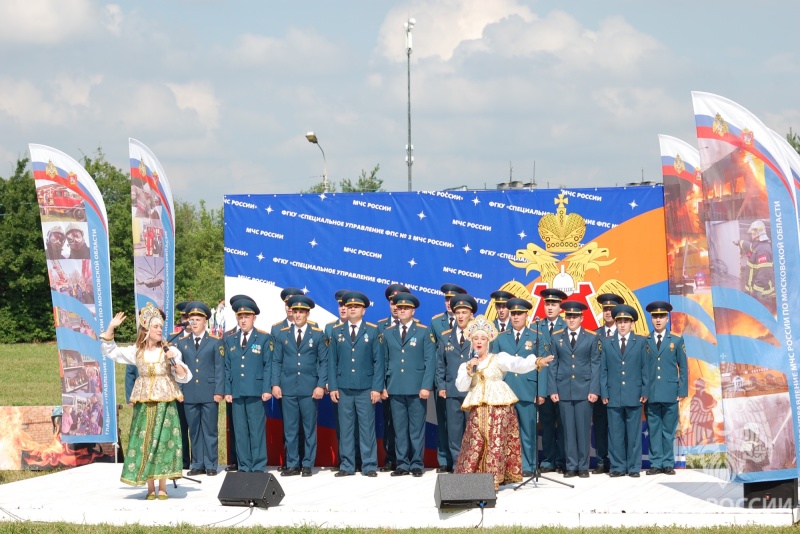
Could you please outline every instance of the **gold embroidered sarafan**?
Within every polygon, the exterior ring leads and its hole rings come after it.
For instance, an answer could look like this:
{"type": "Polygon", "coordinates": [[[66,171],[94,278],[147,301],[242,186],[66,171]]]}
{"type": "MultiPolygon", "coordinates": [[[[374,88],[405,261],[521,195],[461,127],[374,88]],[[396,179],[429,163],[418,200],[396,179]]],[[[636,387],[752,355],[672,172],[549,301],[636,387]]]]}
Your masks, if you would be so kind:
{"type": "Polygon", "coordinates": [[[139,375],[135,382],[130,398],[130,402],[147,402],[183,400],[183,395],[178,385],[172,377],[167,355],[160,349],[145,351],[139,351],[136,356],[136,363],[139,375]],[[148,362],[154,360],[153,364],[148,362]]]}
{"type": "Polygon", "coordinates": [[[505,406],[514,404],[519,400],[508,385],[504,381],[505,374],[498,364],[495,354],[491,354],[486,367],[480,369],[472,376],[470,388],[462,405],[462,411],[468,411],[473,407],[482,405],[499,406],[505,406]]]}

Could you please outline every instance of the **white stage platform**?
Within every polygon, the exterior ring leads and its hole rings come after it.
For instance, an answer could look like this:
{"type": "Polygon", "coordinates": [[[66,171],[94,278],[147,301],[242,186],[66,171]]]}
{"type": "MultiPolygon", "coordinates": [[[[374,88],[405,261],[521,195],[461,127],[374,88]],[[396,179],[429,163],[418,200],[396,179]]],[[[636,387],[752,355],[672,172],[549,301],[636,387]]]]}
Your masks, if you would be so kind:
{"type": "MultiPolygon", "coordinates": [[[[481,509],[439,512],[433,500],[437,474],[430,469],[421,477],[392,477],[386,472],[373,479],[361,475],[335,479],[331,470],[315,468],[313,477],[282,477],[271,467],[286,495],[280,505],[267,509],[221,506],[217,497],[226,473],[214,477],[200,476],[201,484],[182,479],[175,490],[170,483],[168,501],[145,501],[145,487],[134,488],[118,482],[122,466],[113,464],[93,464],[18,482],[0,485],[0,515],[4,521],[26,520],[83,524],[114,524],[224,526],[311,526],[331,528],[352,527],[382,528],[471,527],[481,523],[481,509]]],[[[511,486],[500,487],[495,508],[484,509],[483,526],[537,526],[553,525],[568,527],[670,525],[697,527],[702,526],[748,524],[786,526],[793,525],[799,509],[750,510],[742,507],[742,485],[724,482],[697,470],[679,470],[675,476],[665,475],[611,478],[605,475],[592,475],[590,479],[571,478],[574,489],[543,479],[534,487],[531,483],[515,492],[511,486]]],[[[562,476],[553,474],[553,479],[564,480],[562,476]]]]}

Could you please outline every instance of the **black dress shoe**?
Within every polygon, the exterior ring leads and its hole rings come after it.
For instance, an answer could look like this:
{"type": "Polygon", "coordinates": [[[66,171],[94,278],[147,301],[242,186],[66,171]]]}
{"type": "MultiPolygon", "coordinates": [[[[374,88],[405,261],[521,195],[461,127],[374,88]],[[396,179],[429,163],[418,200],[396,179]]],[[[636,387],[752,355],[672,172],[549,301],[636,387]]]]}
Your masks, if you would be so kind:
{"type": "Polygon", "coordinates": [[[344,471],[345,470],[340,470],[333,476],[338,477],[354,476],[354,472],[344,471]]]}
{"type": "Polygon", "coordinates": [[[636,478],[640,477],[640,473],[639,472],[636,472],[632,473],[627,474],[631,477],[636,478]]]}
{"type": "Polygon", "coordinates": [[[401,476],[408,475],[411,473],[405,469],[399,468],[391,472],[391,476],[401,476]]]}
{"type": "Polygon", "coordinates": [[[380,471],[383,472],[390,472],[395,470],[396,468],[397,467],[393,464],[386,464],[380,468],[380,471]]]}
{"type": "Polygon", "coordinates": [[[565,477],[563,478],[570,478],[574,477],[578,475],[578,473],[579,472],[570,470],[571,471],[566,471],[563,476],[565,477]]]}
{"type": "Polygon", "coordinates": [[[370,477],[372,478],[377,477],[377,472],[373,470],[371,470],[363,473],[363,476],[370,477]]]}
{"type": "Polygon", "coordinates": [[[611,471],[609,474],[610,477],[614,478],[618,477],[622,477],[624,474],[620,472],[616,471],[611,471]]]}
{"type": "Polygon", "coordinates": [[[300,468],[291,468],[287,467],[282,471],[281,472],[281,476],[295,476],[300,474],[301,473],[300,468]]]}
{"type": "Polygon", "coordinates": [[[334,472],[338,472],[340,469],[338,465],[336,466],[331,467],[331,471],[334,472]]]}
{"type": "Polygon", "coordinates": [[[609,468],[602,464],[598,464],[594,470],[593,469],[592,473],[597,475],[609,472],[609,468]]]}
{"type": "Polygon", "coordinates": [[[206,475],[209,476],[215,476],[217,475],[217,471],[213,469],[210,469],[206,471],[206,475]]]}
{"type": "Polygon", "coordinates": [[[550,473],[555,471],[555,469],[548,467],[540,467],[539,470],[539,472],[543,474],[550,473]]]}
{"type": "Polygon", "coordinates": [[[581,478],[590,478],[590,475],[588,470],[581,470],[580,472],[579,470],[578,476],[581,478]]]}
{"type": "Polygon", "coordinates": [[[239,471],[238,470],[238,466],[235,462],[234,464],[231,464],[226,467],[226,471],[233,472],[239,471]]]}
{"type": "Polygon", "coordinates": [[[557,467],[556,470],[557,473],[561,474],[565,474],[567,471],[565,467],[557,467]]]}
{"type": "Polygon", "coordinates": [[[282,465],[283,466],[279,466],[277,470],[279,471],[277,472],[282,472],[287,469],[287,467],[282,465]]]}
{"type": "Polygon", "coordinates": [[[192,469],[187,472],[187,476],[195,476],[199,475],[206,474],[206,471],[203,469],[192,469]]]}
{"type": "Polygon", "coordinates": [[[656,475],[662,473],[662,470],[658,468],[652,467],[646,471],[646,475],[656,475]]]}
{"type": "Polygon", "coordinates": [[[530,471],[523,471],[522,474],[523,477],[532,477],[534,476],[534,472],[530,471]]]}
{"type": "Polygon", "coordinates": [[[436,473],[452,473],[453,470],[450,468],[443,466],[441,466],[436,468],[436,473]]]}
{"type": "Polygon", "coordinates": [[[419,468],[414,468],[411,470],[411,474],[415,477],[421,477],[423,474],[423,470],[419,468]]]}
{"type": "Polygon", "coordinates": [[[667,475],[675,475],[676,473],[675,469],[671,467],[667,468],[662,469],[662,473],[666,474],[667,475]]]}
{"type": "Polygon", "coordinates": [[[308,477],[312,476],[312,471],[310,467],[303,467],[301,471],[302,478],[303,477],[308,477]]]}

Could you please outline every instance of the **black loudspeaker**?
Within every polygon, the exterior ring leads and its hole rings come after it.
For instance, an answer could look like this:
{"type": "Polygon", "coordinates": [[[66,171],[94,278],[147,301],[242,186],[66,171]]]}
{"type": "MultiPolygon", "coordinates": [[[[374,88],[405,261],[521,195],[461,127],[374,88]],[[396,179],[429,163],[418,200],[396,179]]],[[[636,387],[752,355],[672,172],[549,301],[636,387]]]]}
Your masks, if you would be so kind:
{"type": "Polygon", "coordinates": [[[478,507],[493,508],[496,504],[496,494],[494,484],[494,475],[490,473],[478,473],[476,474],[441,474],[437,476],[434,497],[437,508],[465,508],[478,507]]]}
{"type": "Polygon", "coordinates": [[[743,483],[744,497],[744,506],[751,509],[758,508],[792,508],[797,505],[798,499],[798,478],[787,480],[747,483],[743,483]]]}
{"type": "Polygon", "coordinates": [[[235,506],[256,506],[262,508],[267,508],[271,506],[276,506],[281,502],[285,495],[277,480],[270,473],[250,472],[227,472],[219,493],[218,498],[222,505],[235,506]]]}

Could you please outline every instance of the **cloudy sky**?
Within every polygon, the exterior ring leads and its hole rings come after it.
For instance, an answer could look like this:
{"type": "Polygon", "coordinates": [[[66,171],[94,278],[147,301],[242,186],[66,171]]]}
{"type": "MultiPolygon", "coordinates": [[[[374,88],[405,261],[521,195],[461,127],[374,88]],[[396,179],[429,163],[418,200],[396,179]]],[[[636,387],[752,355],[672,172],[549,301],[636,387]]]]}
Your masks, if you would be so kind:
{"type": "Polygon", "coordinates": [[[415,17],[411,66],[412,140],[415,150],[412,188],[428,190],[454,187],[487,188],[508,180],[511,162],[514,180],[530,181],[535,168],[540,187],[612,186],[642,179],[660,181],[658,133],[669,134],[695,144],[690,90],[719,93],[748,108],[779,134],[800,130],[800,55],[796,41],[800,4],[794,0],[757,2],[677,0],[663,2],[574,0],[569,2],[506,0],[378,0],[263,2],[228,0],[147,0],[113,3],[90,0],[4,0],[0,5],[0,163],[0,176],[7,176],[30,142],[50,145],[78,158],[101,147],[110,161],[127,170],[127,137],[135,137],[149,146],[163,162],[176,198],[221,206],[224,193],[293,193],[320,182],[323,168],[322,153],[304,138],[308,130],[315,131],[326,154],[329,180],[352,179],[379,163],[386,190],[406,191],[407,87],[404,21],[415,17]]]}

